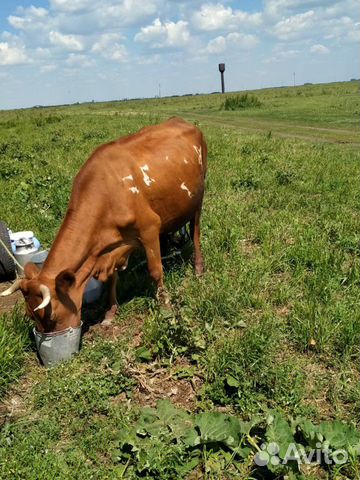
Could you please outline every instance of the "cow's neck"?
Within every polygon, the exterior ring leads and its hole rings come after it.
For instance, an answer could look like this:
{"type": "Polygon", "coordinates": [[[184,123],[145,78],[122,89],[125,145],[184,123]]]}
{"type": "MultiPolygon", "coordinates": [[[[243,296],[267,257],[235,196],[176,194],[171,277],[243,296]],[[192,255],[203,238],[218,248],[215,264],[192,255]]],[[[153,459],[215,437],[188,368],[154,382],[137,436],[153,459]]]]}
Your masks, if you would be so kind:
{"type": "Polygon", "coordinates": [[[110,237],[107,242],[105,237],[102,233],[100,244],[100,239],[98,223],[98,217],[91,211],[91,216],[79,213],[69,209],[53,244],[42,270],[42,275],[51,278],[55,278],[62,270],[70,270],[76,275],[77,281],[81,284],[85,282],[90,276],[96,262],[98,253],[108,245],[111,241],[110,237]]]}

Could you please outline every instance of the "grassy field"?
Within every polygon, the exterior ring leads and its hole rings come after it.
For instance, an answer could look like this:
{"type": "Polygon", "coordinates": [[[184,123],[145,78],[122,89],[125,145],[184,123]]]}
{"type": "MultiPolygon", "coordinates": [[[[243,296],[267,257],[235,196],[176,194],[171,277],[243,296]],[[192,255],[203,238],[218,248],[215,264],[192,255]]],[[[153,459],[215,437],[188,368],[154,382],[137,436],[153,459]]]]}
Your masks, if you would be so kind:
{"type": "MultiPolygon", "coordinates": [[[[359,370],[359,188],[359,82],[254,91],[262,106],[229,112],[222,108],[223,96],[214,95],[104,103],[0,112],[0,219],[14,230],[32,229],[46,246],[50,246],[66,209],[74,175],[96,146],[176,114],[198,124],[205,134],[209,150],[209,167],[202,222],[202,241],[207,273],[198,280],[187,257],[166,263],[166,284],[172,299],[172,311],[163,311],[156,303],[145,267],[123,273],[117,290],[121,307],[113,326],[93,325],[84,335],[81,353],[71,361],[48,371],[39,367],[21,301],[14,309],[0,315],[0,392],[4,400],[0,409],[0,478],[25,480],[150,478],[159,479],[276,479],[358,479],[360,474],[358,459],[360,411],[359,370]],[[299,465],[294,460],[282,465],[287,446],[293,443],[309,452],[321,445],[320,461],[299,465]],[[347,451],[344,462],[326,462],[326,449],[347,451]],[[280,450],[261,450],[275,442],[280,450]],[[277,457],[266,466],[257,460],[277,457]]],[[[83,312],[85,320],[95,317],[90,308],[83,312]]]]}

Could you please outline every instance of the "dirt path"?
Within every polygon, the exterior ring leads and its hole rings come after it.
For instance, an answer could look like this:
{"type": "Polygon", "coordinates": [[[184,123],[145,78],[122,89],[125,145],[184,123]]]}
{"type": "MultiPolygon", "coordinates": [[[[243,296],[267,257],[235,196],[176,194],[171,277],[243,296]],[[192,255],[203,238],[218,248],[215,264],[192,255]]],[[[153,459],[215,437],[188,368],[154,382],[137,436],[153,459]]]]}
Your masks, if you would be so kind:
{"type": "MultiPolygon", "coordinates": [[[[159,119],[165,120],[173,115],[179,115],[190,121],[200,121],[211,126],[231,128],[247,133],[268,133],[271,131],[272,135],[283,138],[293,138],[309,142],[322,143],[336,143],[345,144],[353,148],[358,148],[360,145],[360,132],[356,130],[296,124],[288,121],[281,122],[270,119],[263,118],[261,119],[250,117],[231,118],[215,114],[188,111],[170,111],[166,112],[162,111],[158,112],[159,119]],[[304,133],[296,132],[299,130],[304,133]]],[[[109,111],[83,112],[77,114],[82,115],[108,115],[112,116],[116,115],[125,116],[146,116],[150,112],[129,110],[127,111],[109,111]]]]}
{"type": "Polygon", "coordinates": [[[212,115],[190,112],[192,113],[183,112],[184,117],[193,120],[201,121],[207,124],[219,127],[225,127],[251,133],[267,133],[271,131],[272,134],[283,138],[296,138],[304,141],[330,143],[343,143],[358,148],[360,145],[359,136],[359,132],[352,130],[337,129],[294,124],[286,122],[281,123],[263,119],[259,120],[251,118],[240,118],[236,119],[221,117],[217,117],[212,115]],[[296,130],[300,130],[305,133],[297,133],[296,130]]]}

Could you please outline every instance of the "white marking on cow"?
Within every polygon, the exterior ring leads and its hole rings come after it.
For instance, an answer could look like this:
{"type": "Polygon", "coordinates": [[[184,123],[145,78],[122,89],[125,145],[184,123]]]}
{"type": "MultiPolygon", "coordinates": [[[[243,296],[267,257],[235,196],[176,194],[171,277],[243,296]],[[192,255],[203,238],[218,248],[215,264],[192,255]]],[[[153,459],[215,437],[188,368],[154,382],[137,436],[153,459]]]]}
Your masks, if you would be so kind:
{"type": "Polygon", "coordinates": [[[133,181],[133,177],[131,174],[122,178],[123,181],[128,180],[129,180],[133,181]]]}
{"type": "Polygon", "coordinates": [[[152,182],[155,182],[155,180],[151,178],[150,177],[146,172],[150,171],[148,165],[143,165],[145,166],[140,167],[140,171],[141,170],[143,174],[143,178],[144,182],[147,186],[150,186],[152,182]]]}
{"type": "Polygon", "coordinates": [[[130,187],[129,189],[133,194],[137,194],[139,193],[139,189],[136,187],[130,187]]]}
{"type": "Polygon", "coordinates": [[[198,155],[198,161],[201,166],[202,164],[202,146],[198,147],[195,145],[193,145],[194,150],[195,150],[198,155]]]}
{"type": "Polygon", "coordinates": [[[169,156],[167,154],[165,158],[167,161],[169,158],[169,156]]]}
{"type": "Polygon", "coordinates": [[[185,184],[184,182],[183,182],[180,187],[181,189],[186,191],[187,192],[189,197],[191,198],[193,195],[192,193],[185,184]]]}
{"type": "Polygon", "coordinates": [[[183,160],[185,164],[188,164],[189,163],[187,159],[185,157],[183,160]]]}

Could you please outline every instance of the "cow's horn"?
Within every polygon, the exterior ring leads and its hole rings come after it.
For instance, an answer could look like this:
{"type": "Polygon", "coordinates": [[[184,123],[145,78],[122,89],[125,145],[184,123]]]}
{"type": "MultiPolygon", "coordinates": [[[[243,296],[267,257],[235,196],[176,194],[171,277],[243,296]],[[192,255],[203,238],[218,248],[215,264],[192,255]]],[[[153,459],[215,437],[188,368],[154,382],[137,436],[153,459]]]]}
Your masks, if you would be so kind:
{"type": "Polygon", "coordinates": [[[40,291],[42,295],[43,299],[43,300],[39,306],[34,309],[34,311],[44,308],[49,304],[51,300],[51,296],[50,291],[48,287],[42,284],[40,284],[40,291]]]}
{"type": "Polygon", "coordinates": [[[0,296],[4,297],[10,295],[16,291],[20,289],[20,285],[21,281],[20,279],[17,279],[8,289],[0,293],[0,296]]]}

